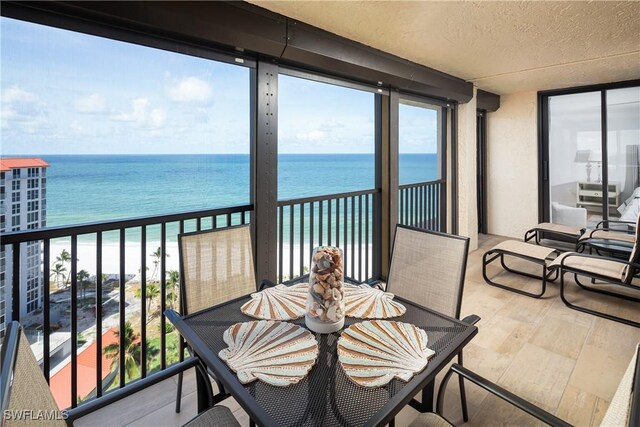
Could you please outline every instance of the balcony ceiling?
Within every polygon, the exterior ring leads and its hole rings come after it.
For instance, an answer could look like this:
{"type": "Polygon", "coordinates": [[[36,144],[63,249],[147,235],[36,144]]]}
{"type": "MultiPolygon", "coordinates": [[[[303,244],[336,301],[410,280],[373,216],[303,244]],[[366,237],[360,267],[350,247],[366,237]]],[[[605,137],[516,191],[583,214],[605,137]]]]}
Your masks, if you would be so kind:
{"type": "Polygon", "coordinates": [[[249,1],[257,5],[373,47],[470,81],[482,89],[501,94],[568,87],[640,78],[640,2],[446,2],[300,1],[249,1]]]}

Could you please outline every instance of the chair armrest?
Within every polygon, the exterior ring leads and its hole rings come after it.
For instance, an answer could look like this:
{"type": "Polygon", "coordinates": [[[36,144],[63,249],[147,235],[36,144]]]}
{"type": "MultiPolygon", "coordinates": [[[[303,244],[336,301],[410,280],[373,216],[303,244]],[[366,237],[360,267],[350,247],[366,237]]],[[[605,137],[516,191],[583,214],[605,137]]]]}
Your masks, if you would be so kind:
{"type": "Polygon", "coordinates": [[[553,427],[571,427],[571,425],[548,412],[544,410],[477,374],[459,365],[454,363],[443,380],[442,385],[438,394],[437,412],[442,415],[443,399],[445,394],[443,389],[452,373],[456,373],[467,380],[475,384],[532,416],[553,427]]]}
{"type": "Polygon", "coordinates": [[[267,279],[262,279],[258,287],[259,292],[260,291],[268,287],[274,287],[277,285],[271,281],[267,279]]]}
{"type": "Polygon", "coordinates": [[[477,315],[473,314],[471,314],[460,320],[463,322],[469,325],[474,325],[479,321],[481,320],[481,317],[477,315]]]}
{"type": "Polygon", "coordinates": [[[634,229],[635,229],[635,223],[631,221],[610,220],[609,220],[602,220],[596,225],[596,229],[600,229],[601,225],[609,224],[614,223],[621,224],[625,224],[629,226],[634,229]]]}

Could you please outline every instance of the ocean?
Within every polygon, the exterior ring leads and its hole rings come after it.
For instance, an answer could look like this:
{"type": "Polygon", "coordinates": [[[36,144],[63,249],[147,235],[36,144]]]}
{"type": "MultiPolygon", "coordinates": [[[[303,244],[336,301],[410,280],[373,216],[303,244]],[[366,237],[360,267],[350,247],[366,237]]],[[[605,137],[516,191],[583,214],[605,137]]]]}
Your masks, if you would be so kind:
{"type": "MultiPolygon", "coordinates": [[[[38,155],[48,163],[46,188],[47,226],[67,226],[87,223],[193,211],[245,204],[249,204],[249,155],[38,155]]],[[[370,154],[281,154],[279,158],[278,189],[279,200],[333,194],[374,188],[374,156],[370,154]]],[[[308,231],[310,209],[307,203],[303,216],[307,231],[304,239],[300,239],[299,206],[295,210],[294,228],[289,226],[290,212],[288,207],[283,208],[283,253],[288,255],[292,242],[294,249],[293,265],[299,265],[301,240],[304,254],[310,251],[312,245],[317,245],[319,237],[319,206],[315,205],[314,215],[316,219],[314,242],[310,242],[308,231]]],[[[435,180],[438,173],[436,154],[400,154],[400,184],[435,180]]],[[[103,232],[102,260],[103,272],[114,274],[119,271],[119,232],[103,232]]],[[[140,228],[127,229],[125,236],[125,267],[127,274],[136,274],[140,268],[140,228]]],[[[92,275],[96,270],[95,234],[78,236],[78,268],[88,270],[92,275]]],[[[169,223],[166,228],[167,256],[167,270],[178,269],[177,233],[178,223],[169,223]]],[[[160,226],[148,226],[147,231],[147,266],[152,266],[153,260],[150,255],[160,244],[160,226]]],[[[328,233],[341,233],[340,245],[346,249],[343,231],[344,219],[339,231],[334,223],[329,231],[326,204],[323,243],[328,243],[328,233]]],[[[70,238],[60,238],[51,240],[52,259],[64,249],[70,250],[70,238]]],[[[291,275],[295,272],[289,269],[287,257],[283,267],[284,276],[291,275]]],[[[195,231],[195,221],[186,221],[185,231],[195,231]]],[[[369,215],[369,245],[372,240],[372,215],[369,215]]],[[[351,224],[351,206],[348,205],[347,224],[351,224]]],[[[202,224],[205,229],[210,227],[210,219],[204,219],[202,224]]],[[[225,225],[225,219],[219,218],[219,225],[225,225]]],[[[233,223],[239,223],[239,218],[234,216],[233,223]]],[[[370,246],[362,250],[372,251],[370,246]]]]}
{"type": "MultiPolygon", "coordinates": [[[[47,226],[60,226],[215,208],[249,203],[249,156],[240,154],[221,155],[38,155],[50,164],[47,173],[47,226]]],[[[370,189],[374,188],[374,154],[280,154],[278,160],[278,200],[370,189]]],[[[400,185],[437,179],[437,154],[400,154],[400,185]]]]}

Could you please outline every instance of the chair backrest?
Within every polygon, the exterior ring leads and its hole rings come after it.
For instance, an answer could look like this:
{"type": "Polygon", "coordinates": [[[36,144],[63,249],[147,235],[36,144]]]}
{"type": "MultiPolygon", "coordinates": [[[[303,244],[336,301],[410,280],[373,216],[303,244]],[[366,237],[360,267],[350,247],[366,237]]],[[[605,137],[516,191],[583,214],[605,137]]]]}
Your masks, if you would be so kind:
{"type": "Polygon", "coordinates": [[[631,361],[619,385],[600,425],[603,426],[622,426],[637,427],[640,423],[640,397],[638,394],[640,391],[640,345],[638,345],[631,361]]]}
{"type": "Polygon", "coordinates": [[[3,342],[2,351],[2,427],[8,427],[14,425],[30,425],[67,426],[45,379],[19,323],[14,321],[8,325],[3,342]]]}
{"type": "Polygon", "coordinates": [[[196,312],[256,291],[256,284],[250,230],[249,225],[243,225],[201,232],[187,233],[179,235],[180,266],[181,274],[181,309],[183,315],[196,312]]]}
{"type": "MultiPolygon", "coordinates": [[[[640,264],[640,214],[636,220],[635,233],[635,242],[632,250],[630,255],[629,262],[636,264],[640,264]]],[[[625,270],[625,274],[623,278],[626,283],[630,283],[635,275],[639,270],[635,268],[630,267],[625,270]]]]}
{"type": "Polygon", "coordinates": [[[397,225],[388,280],[388,291],[416,303],[452,317],[459,318],[466,267],[469,242],[468,238],[443,233],[428,231],[410,227],[397,225]]]}

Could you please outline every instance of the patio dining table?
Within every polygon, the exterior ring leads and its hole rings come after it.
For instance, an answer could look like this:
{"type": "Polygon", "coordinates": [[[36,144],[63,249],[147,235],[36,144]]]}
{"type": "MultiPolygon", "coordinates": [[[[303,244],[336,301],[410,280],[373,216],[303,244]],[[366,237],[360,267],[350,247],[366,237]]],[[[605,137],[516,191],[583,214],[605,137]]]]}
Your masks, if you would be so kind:
{"type": "MultiPolygon", "coordinates": [[[[378,426],[387,424],[418,392],[432,381],[478,332],[476,327],[439,313],[397,296],[394,298],[406,307],[405,315],[389,319],[413,324],[426,331],[428,338],[428,347],[436,353],[429,361],[426,368],[407,382],[394,378],[385,386],[372,388],[360,386],[348,378],[338,361],[337,344],[340,333],[326,334],[314,334],[320,347],[317,362],[306,377],[296,384],[284,387],[274,386],[258,381],[242,385],[232,370],[218,357],[218,353],[228,345],[223,341],[223,333],[233,324],[255,320],[241,312],[240,307],[251,298],[246,296],[182,317],[173,311],[167,311],[166,315],[206,367],[215,374],[218,379],[257,425],[264,426],[378,426]]],[[[207,390],[203,385],[203,376],[198,374],[198,411],[206,410],[212,402],[207,390]]],[[[350,317],[345,317],[345,327],[363,320],[350,317]]],[[[290,322],[304,327],[305,322],[303,317],[290,322]]],[[[298,283],[309,280],[304,276],[294,282],[298,283]]]]}

